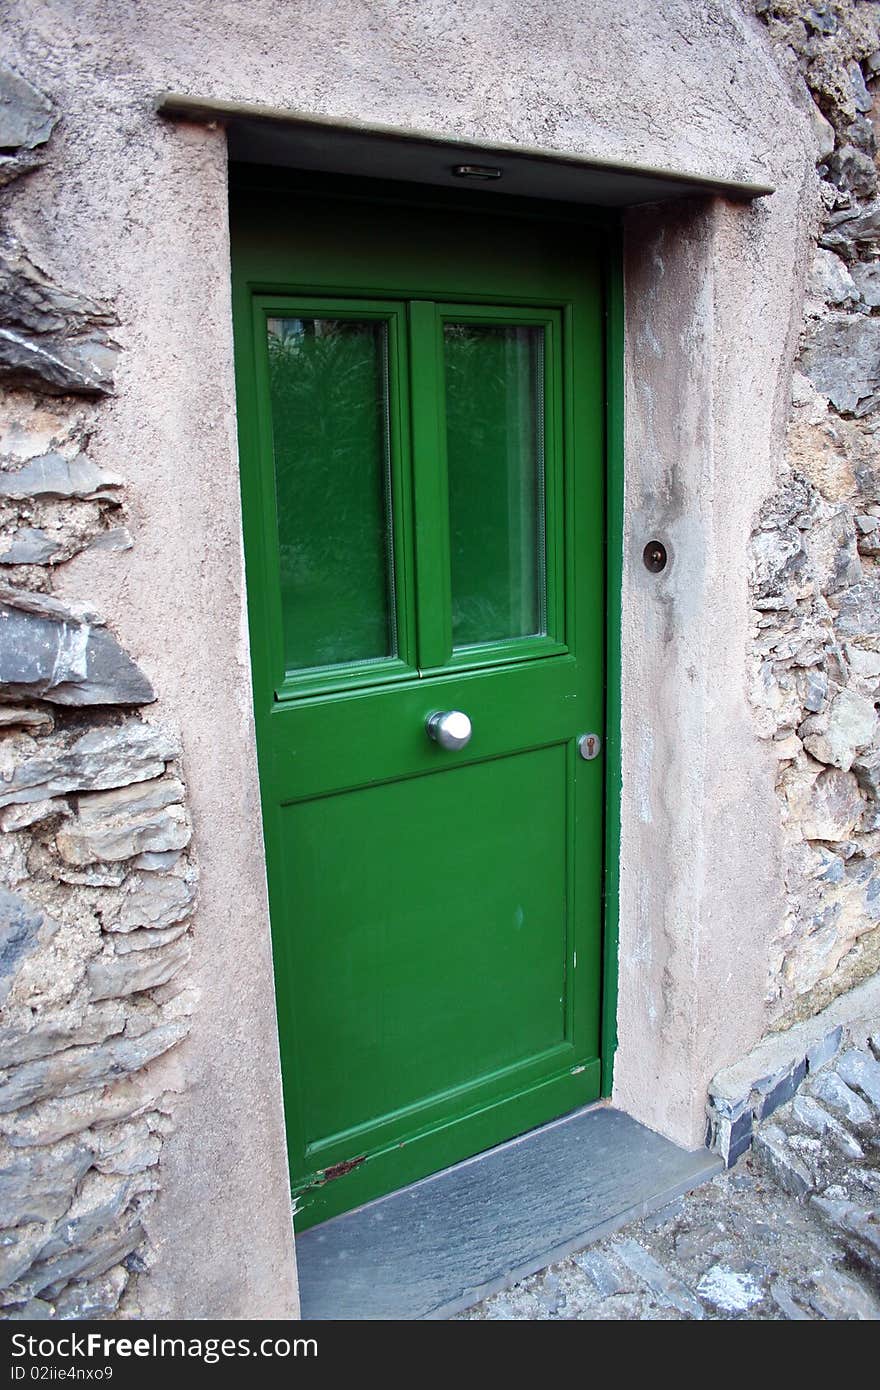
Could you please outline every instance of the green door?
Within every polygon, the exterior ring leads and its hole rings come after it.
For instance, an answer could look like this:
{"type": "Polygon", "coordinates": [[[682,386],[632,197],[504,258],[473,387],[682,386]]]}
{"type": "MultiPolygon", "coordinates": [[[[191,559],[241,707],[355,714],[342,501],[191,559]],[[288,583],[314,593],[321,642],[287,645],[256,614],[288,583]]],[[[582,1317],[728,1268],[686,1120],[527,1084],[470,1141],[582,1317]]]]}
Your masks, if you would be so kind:
{"type": "Polygon", "coordinates": [[[301,1229],[592,1101],[599,1094],[602,759],[580,757],[578,737],[603,730],[603,316],[598,235],[583,223],[444,205],[336,197],[314,188],[260,190],[252,184],[233,198],[233,258],[243,504],[255,704],[289,1145],[301,1229]]]}

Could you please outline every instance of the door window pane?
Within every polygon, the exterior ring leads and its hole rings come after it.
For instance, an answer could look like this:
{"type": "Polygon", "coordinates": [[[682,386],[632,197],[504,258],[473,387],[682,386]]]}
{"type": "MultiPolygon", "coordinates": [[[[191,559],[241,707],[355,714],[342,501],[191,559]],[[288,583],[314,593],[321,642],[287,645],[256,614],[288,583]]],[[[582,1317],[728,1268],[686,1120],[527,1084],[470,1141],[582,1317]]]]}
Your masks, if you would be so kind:
{"type": "Polygon", "coordinates": [[[544,328],[537,325],[444,323],[447,452],[449,481],[453,645],[457,648],[485,642],[543,634],[546,629],[545,589],[543,412],[544,328]]]}
{"type": "Polygon", "coordinates": [[[387,658],[397,653],[391,507],[387,323],[321,317],[269,318],[268,347],[278,523],[285,662],[287,671],[387,658]]]}

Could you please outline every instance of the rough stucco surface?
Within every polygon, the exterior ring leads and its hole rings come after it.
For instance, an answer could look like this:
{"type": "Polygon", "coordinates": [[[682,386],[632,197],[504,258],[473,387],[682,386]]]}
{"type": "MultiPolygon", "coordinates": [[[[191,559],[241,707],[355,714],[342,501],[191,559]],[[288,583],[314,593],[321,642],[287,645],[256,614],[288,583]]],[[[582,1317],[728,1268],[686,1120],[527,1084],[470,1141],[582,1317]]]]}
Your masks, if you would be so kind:
{"type": "Polygon", "coordinates": [[[58,3],[12,0],[3,36],[8,58],[64,112],[47,162],[18,183],[10,220],[41,269],[116,309],[121,356],[114,396],[103,404],[90,448],[96,462],[125,471],[135,548],[122,559],[92,549],[69,561],[58,591],[96,602],[122,644],[154,678],[159,703],[181,726],[202,884],[190,977],[201,993],[192,1032],[167,1065],[192,1098],[164,1147],[162,1191],[148,1221],[154,1256],[141,1296],[145,1313],[184,1316],[285,1316],[295,1304],[249,680],[235,439],[223,132],[161,121],[152,110],[163,89],[455,134],[777,184],[777,194],[757,204],[644,209],[628,218],[627,511],[624,617],[620,1045],[615,1098],[641,1119],[684,1142],[699,1143],[706,1080],[761,1036],[767,946],[782,909],[774,883],[780,835],[769,752],[758,742],[744,692],[748,607],[747,539],[759,505],[773,487],[813,204],[815,155],[808,121],[774,62],[764,29],[732,3],[483,3],[206,4],[206,0],[58,3]],[[658,580],[641,569],[642,545],[658,532],[669,542],[673,563],[658,580]]]}

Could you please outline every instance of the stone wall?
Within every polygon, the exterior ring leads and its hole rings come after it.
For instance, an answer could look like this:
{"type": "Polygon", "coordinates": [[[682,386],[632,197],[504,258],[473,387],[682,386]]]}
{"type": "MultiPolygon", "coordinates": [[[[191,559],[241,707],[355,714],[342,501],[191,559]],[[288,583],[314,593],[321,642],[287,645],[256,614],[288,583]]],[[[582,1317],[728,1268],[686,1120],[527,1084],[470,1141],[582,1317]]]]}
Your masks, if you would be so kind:
{"type": "Polygon", "coordinates": [[[787,911],[772,947],[769,984],[771,1018],[779,1029],[815,1012],[880,967],[880,663],[880,206],[877,163],[880,74],[880,4],[848,0],[809,4],[805,0],[755,0],[781,63],[809,106],[816,138],[817,171],[816,246],[806,292],[803,329],[794,378],[787,444],[778,490],[762,509],[753,543],[754,642],[750,685],[761,736],[772,741],[779,761],[778,787],[784,824],[787,911]]]}
{"type": "MultiPolygon", "coordinates": [[[[171,1124],[172,1095],[151,1078],[150,1065],[187,1034],[192,1001],[179,976],[188,959],[196,887],[179,738],[174,729],[141,713],[156,698],[149,679],[88,604],[61,602],[51,594],[57,567],[91,547],[119,553],[119,583],[124,583],[124,552],[130,549],[123,476],[93,462],[88,447],[103,397],[110,395],[120,350],[113,339],[114,311],[48,279],[9,232],[0,228],[0,670],[0,1305],[3,1317],[75,1318],[137,1313],[136,1277],[149,1260],[142,1219],[156,1192],[163,1141],[171,1124]]],[[[39,165],[58,118],[49,101],[17,72],[0,67],[0,193],[6,211],[18,179],[39,165]]]]}

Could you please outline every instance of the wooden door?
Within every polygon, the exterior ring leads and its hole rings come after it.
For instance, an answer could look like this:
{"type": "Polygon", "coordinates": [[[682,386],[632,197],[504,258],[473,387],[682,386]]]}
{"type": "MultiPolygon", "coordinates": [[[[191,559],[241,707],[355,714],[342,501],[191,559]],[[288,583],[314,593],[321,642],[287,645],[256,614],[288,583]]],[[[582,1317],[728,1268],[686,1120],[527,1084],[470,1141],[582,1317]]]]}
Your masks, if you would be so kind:
{"type": "Polygon", "coordinates": [[[301,1229],[593,1100],[598,1095],[603,759],[580,756],[579,738],[602,732],[604,700],[603,489],[603,304],[597,236],[586,226],[549,217],[333,196],[307,188],[262,193],[252,186],[233,200],[233,253],[242,489],[256,720],[291,1168],[301,1229]]]}

